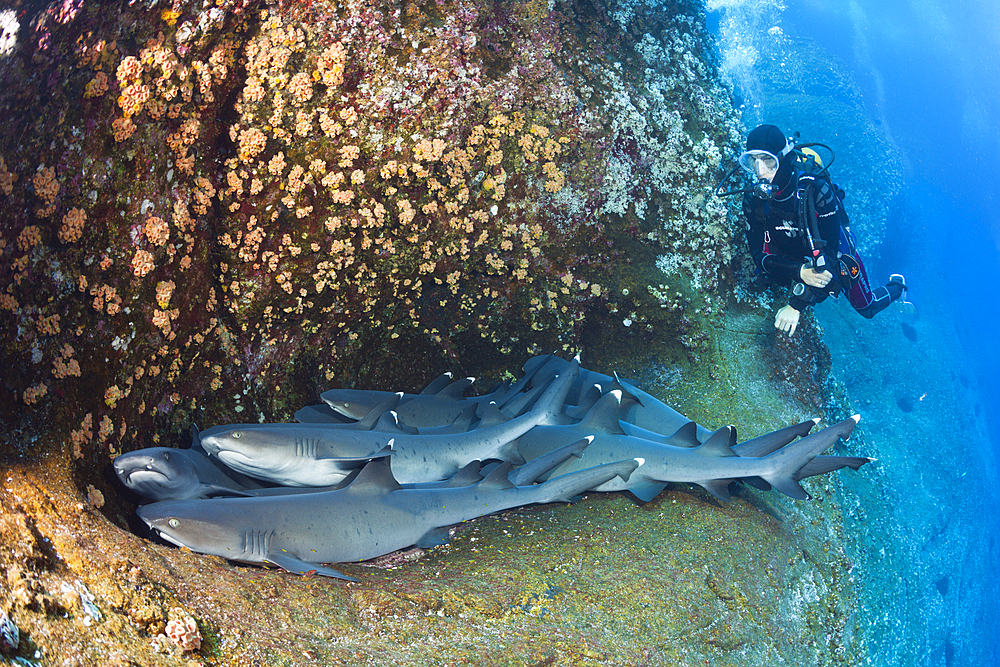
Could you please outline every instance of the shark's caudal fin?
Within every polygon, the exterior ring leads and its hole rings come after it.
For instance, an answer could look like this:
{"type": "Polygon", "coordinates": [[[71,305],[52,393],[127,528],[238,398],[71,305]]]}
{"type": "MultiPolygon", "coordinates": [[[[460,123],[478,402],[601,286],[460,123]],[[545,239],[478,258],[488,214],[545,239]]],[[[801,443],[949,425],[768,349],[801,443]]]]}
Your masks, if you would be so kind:
{"type": "Polygon", "coordinates": [[[558,425],[563,422],[562,409],[563,405],[575,379],[579,374],[580,360],[578,356],[572,360],[567,368],[553,381],[539,398],[533,407],[530,413],[534,418],[536,424],[547,424],[558,425]]]}
{"type": "Polygon", "coordinates": [[[857,471],[862,466],[875,460],[867,457],[829,456],[819,455],[800,469],[796,475],[797,480],[804,479],[808,477],[820,475],[835,471],[847,467],[857,471]]]}
{"type": "Polygon", "coordinates": [[[513,396],[500,406],[501,412],[511,418],[513,418],[525,413],[533,406],[551,383],[544,383],[532,387],[526,391],[517,394],[513,396]]]}
{"type": "Polygon", "coordinates": [[[856,415],[792,443],[768,455],[764,458],[779,464],[774,472],[762,476],[772,487],[793,498],[800,499],[810,499],[809,494],[798,484],[800,471],[820,454],[842,438],[847,439],[861,417],[856,415]]]}

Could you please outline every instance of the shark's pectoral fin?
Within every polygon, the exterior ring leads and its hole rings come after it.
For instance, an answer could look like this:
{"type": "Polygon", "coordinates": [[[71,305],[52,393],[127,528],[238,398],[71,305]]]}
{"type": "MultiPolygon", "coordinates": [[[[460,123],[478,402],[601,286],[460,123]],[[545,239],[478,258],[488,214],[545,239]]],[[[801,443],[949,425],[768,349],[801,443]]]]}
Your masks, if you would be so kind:
{"type": "Polygon", "coordinates": [[[640,500],[644,502],[649,502],[659,495],[666,487],[668,483],[651,480],[643,483],[629,485],[628,489],[640,500]]]}
{"type": "Polygon", "coordinates": [[[735,480],[729,479],[718,479],[714,480],[708,480],[697,483],[705,489],[715,497],[721,501],[726,501],[730,500],[731,496],[729,489],[729,484],[735,480]]]}
{"type": "Polygon", "coordinates": [[[336,570],[322,565],[301,560],[286,552],[269,554],[265,560],[270,563],[290,572],[303,575],[308,574],[314,574],[355,582],[359,580],[342,573],[336,570]]]}
{"type": "Polygon", "coordinates": [[[451,538],[450,531],[448,527],[433,528],[426,533],[417,541],[416,546],[423,549],[428,549],[437,546],[447,544],[451,538]]]}

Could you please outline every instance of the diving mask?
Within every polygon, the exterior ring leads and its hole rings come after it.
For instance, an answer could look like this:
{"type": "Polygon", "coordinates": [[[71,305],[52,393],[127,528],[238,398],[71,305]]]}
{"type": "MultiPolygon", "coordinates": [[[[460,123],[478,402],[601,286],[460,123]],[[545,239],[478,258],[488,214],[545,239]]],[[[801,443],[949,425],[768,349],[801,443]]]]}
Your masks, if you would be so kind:
{"type": "Polygon", "coordinates": [[[753,178],[770,183],[776,174],[779,166],[779,158],[769,152],[761,150],[750,150],[739,156],[738,161],[739,166],[753,178]]]}

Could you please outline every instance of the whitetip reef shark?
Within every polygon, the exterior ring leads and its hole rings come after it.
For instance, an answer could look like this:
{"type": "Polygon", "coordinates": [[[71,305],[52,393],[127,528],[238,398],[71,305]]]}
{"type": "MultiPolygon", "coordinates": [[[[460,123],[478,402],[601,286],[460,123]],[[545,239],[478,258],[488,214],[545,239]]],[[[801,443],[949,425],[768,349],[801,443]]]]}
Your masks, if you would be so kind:
{"type": "MultiPolygon", "coordinates": [[[[667,483],[693,483],[701,486],[720,500],[729,500],[729,483],[741,478],[760,478],[772,487],[793,498],[806,500],[809,496],[798,483],[803,469],[825,450],[852,432],[859,419],[856,415],[839,423],[768,452],[781,438],[767,438],[747,452],[758,456],[742,456],[733,449],[737,446],[735,429],[727,426],[716,431],[706,442],[693,446],[681,447],[627,435],[618,417],[621,392],[614,389],[601,399],[581,423],[569,426],[538,426],[519,439],[517,448],[524,460],[529,461],[559,448],[569,439],[586,435],[595,437],[577,458],[569,458],[549,474],[563,474],[626,457],[644,461],[628,481],[610,481],[592,491],[630,491],[643,501],[651,500],[663,490],[667,483]]],[[[846,460],[836,462],[834,469],[852,464],[846,460]]],[[[857,467],[870,460],[864,458],[857,467]]]]}
{"type": "Polygon", "coordinates": [[[389,456],[393,474],[399,483],[419,483],[445,479],[473,460],[497,459],[510,460],[518,458],[512,442],[536,426],[561,423],[563,403],[579,368],[578,357],[554,380],[526,414],[492,426],[480,427],[464,433],[433,434],[337,429],[324,425],[298,424],[263,424],[245,428],[238,424],[232,428],[218,427],[208,435],[201,435],[201,445],[207,453],[243,474],[287,486],[328,486],[342,481],[361,460],[389,456]]]}
{"type": "Polygon", "coordinates": [[[246,563],[271,564],[297,574],[313,573],[334,578],[357,581],[322,563],[358,561],[374,558],[415,544],[424,548],[447,542],[449,535],[448,526],[506,509],[534,503],[567,502],[589,488],[600,485],[617,476],[628,477],[639,464],[633,460],[623,461],[556,477],[538,485],[516,486],[509,481],[510,463],[503,464],[484,479],[466,486],[402,487],[393,476],[386,458],[370,462],[348,486],[337,490],[264,497],[164,501],[142,506],[136,511],[142,520],[168,542],[196,551],[246,563]]]}

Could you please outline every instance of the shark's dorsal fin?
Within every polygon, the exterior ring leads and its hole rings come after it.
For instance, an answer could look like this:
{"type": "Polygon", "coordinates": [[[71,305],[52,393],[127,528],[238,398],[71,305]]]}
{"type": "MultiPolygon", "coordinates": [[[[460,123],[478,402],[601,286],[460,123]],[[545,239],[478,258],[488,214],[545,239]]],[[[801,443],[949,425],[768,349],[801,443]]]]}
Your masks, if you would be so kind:
{"type": "Polygon", "coordinates": [[[517,488],[509,481],[509,476],[512,466],[509,461],[505,461],[491,472],[479,485],[484,490],[488,489],[499,490],[517,488]]]}
{"type": "Polygon", "coordinates": [[[446,387],[452,380],[453,376],[451,372],[445,372],[430,382],[424,389],[419,392],[420,395],[431,395],[436,394],[446,387]]]}
{"type": "Polygon", "coordinates": [[[469,463],[457,472],[454,476],[444,483],[444,487],[453,488],[464,487],[479,482],[482,478],[480,474],[481,468],[481,462],[477,460],[469,463]]]}
{"type": "Polygon", "coordinates": [[[192,423],[191,430],[192,440],[191,444],[189,448],[197,451],[206,452],[201,445],[200,433],[196,423],[192,423]]]}
{"type": "Polygon", "coordinates": [[[616,389],[609,392],[598,400],[589,411],[577,427],[588,433],[596,433],[621,435],[626,433],[622,428],[619,420],[621,391],[616,389]]]}
{"type": "Polygon", "coordinates": [[[530,375],[534,373],[553,357],[553,354],[549,354],[545,355],[538,355],[527,360],[522,367],[522,369],[526,375],[530,375]]]}
{"type": "Polygon", "coordinates": [[[355,427],[359,430],[372,430],[376,425],[384,414],[396,408],[399,401],[403,394],[402,392],[397,392],[385,398],[377,404],[360,420],[356,423],[355,427]]]}
{"type": "Polygon", "coordinates": [[[478,427],[480,428],[498,425],[509,421],[509,417],[502,413],[496,403],[492,402],[481,408],[480,421],[478,427]]]}
{"type": "Polygon", "coordinates": [[[391,491],[402,488],[391,472],[391,456],[384,456],[367,463],[354,480],[346,489],[351,490],[362,490],[366,488],[376,488],[391,491]]]}
{"type": "Polygon", "coordinates": [[[397,413],[391,409],[389,412],[383,413],[374,427],[374,430],[394,434],[417,434],[417,429],[405,425],[399,422],[397,413]]]}
{"type": "Polygon", "coordinates": [[[726,426],[716,430],[706,442],[695,449],[698,453],[710,456],[727,457],[738,456],[733,447],[736,443],[736,435],[735,428],[731,426],[726,426]]]}
{"type": "Polygon", "coordinates": [[[472,422],[475,420],[479,404],[473,403],[460,413],[450,425],[454,432],[458,433],[467,431],[472,427],[472,422]]]}
{"type": "Polygon", "coordinates": [[[470,377],[466,377],[455,380],[439,391],[436,395],[442,398],[450,398],[458,400],[464,398],[465,391],[471,387],[475,381],[475,378],[470,377]]]}
{"type": "Polygon", "coordinates": [[[623,390],[623,399],[633,400],[641,406],[644,406],[635,387],[622,380],[614,370],[613,372],[616,388],[623,390]]]}
{"type": "Polygon", "coordinates": [[[688,421],[675,432],[669,439],[669,444],[676,446],[687,447],[697,447],[701,444],[697,437],[697,424],[693,421],[688,421]]]}

